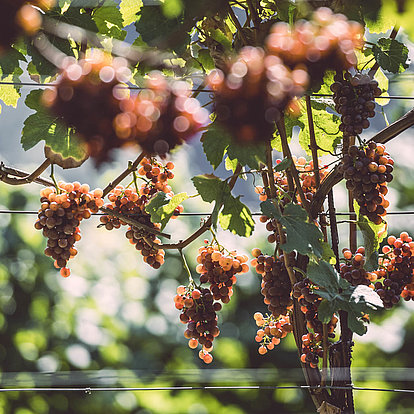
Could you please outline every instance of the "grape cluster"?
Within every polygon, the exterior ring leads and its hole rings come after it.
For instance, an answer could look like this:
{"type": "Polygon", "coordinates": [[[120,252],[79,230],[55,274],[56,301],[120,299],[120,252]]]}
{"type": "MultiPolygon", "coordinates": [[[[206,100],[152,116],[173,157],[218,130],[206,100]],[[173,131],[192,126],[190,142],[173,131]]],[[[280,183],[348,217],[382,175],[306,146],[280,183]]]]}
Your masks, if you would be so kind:
{"type": "MultiPolygon", "coordinates": [[[[313,285],[311,281],[307,278],[306,278],[294,284],[292,296],[297,299],[301,306],[301,310],[305,315],[308,330],[313,330],[314,333],[323,334],[323,324],[318,318],[318,307],[322,299],[317,293],[317,286],[313,285]]],[[[328,324],[328,337],[332,338],[336,337],[334,331],[336,326],[337,320],[336,316],[333,316],[331,320],[328,324]]]]}
{"type": "Polygon", "coordinates": [[[388,244],[382,248],[383,256],[379,260],[379,269],[375,272],[379,280],[375,284],[375,289],[382,300],[385,308],[390,308],[399,302],[400,296],[410,299],[414,280],[414,242],[407,232],[402,232],[398,238],[394,236],[389,236],[387,240],[388,244]]]}
{"type": "Polygon", "coordinates": [[[196,270],[200,275],[200,284],[209,283],[211,292],[213,296],[214,300],[219,300],[223,303],[228,303],[233,293],[233,286],[237,280],[235,275],[245,273],[250,269],[246,263],[248,260],[247,256],[237,256],[232,254],[226,255],[223,249],[220,252],[220,246],[216,245],[215,246],[201,247],[197,259],[198,265],[196,270]]]}
{"type": "Polygon", "coordinates": [[[64,69],[55,89],[44,91],[43,102],[52,113],[62,118],[67,125],[74,127],[86,143],[89,155],[95,159],[98,164],[108,159],[110,151],[116,148],[138,144],[150,155],[159,155],[163,156],[176,146],[191,138],[208,120],[208,113],[195,98],[190,98],[190,90],[185,82],[168,83],[160,72],[151,72],[141,92],[134,96],[129,96],[129,92],[125,84],[132,75],[125,59],[117,57],[113,58],[97,50],[86,59],[78,61],[68,57],[63,64],[64,69]]]}
{"type": "Polygon", "coordinates": [[[364,148],[359,148],[354,145],[349,147],[348,154],[344,155],[340,168],[346,181],[346,185],[347,189],[352,191],[353,196],[360,206],[360,214],[365,215],[371,221],[376,224],[382,223],[382,216],[386,216],[386,209],[390,204],[384,197],[388,192],[387,183],[391,182],[393,178],[392,174],[394,161],[385,150],[384,145],[371,142],[364,148]]]}
{"type": "Polygon", "coordinates": [[[79,225],[82,220],[90,217],[92,213],[96,213],[104,203],[102,199],[103,190],[97,189],[92,192],[87,184],[82,185],[78,182],[70,183],[59,182],[59,188],[49,187],[41,190],[40,195],[41,207],[38,214],[38,219],[35,223],[35,228],[42,231],[44,236],[48,239],[46,248],[44,253],[54,259],[56,268],[61,268],[60,272],[62,276],[66,277],[70,275],[70,270],[66,267],[68,260],[72,258],[78,253],[74,246],[75,242],[81,239],[79,225]]]}
{"type": "Polygon", "coordinates": [[[223,70],[217,69],[211,72],[207,79],[207,83],[214,91],[215,100],[214,107],[218,122],[231,133],[235,141],[245,144],[268,140],[274,130],[274,122],[279,120],[285,109],[289,107],[293,108],[294,97],[303,95],[308,82],[308,76],[306,71],[301,68],[295,68],[291,70],[284,65],[281,59],[275,56],[267,55],[262,49],[248,46],[241,49],[237,59],[226,66],[223,70]]]}
{"type": "MultiPolygon", "coordinates": [[[[159,230],[160,226],[159,224],[151,222],[150,215],[146,212],[142,197],[146,200],[146,196],[139,196],[135,190],[118,185],[109,193],[108,197],[111,203],[105,205],[106,208],[120,214],[125,217],[152,229],[159,230]]],[[[164,262],[165,251],[157,248],[157,244],[161,243],[154,233],[149,232],[147,229],[136,225],[131,225],[126,232],[126,236],[129,240],[142,255],[145,262],[153,268],[158,269],[164,262]]],[[[120,218],[108,214],[100,217],[100,221],[108,231],[114,228],[119,228],[127,223],[120,218]]]]}
{"type": "Polygon", "coordinates": [[[334,93],[333,97],[336,111],[341,115],[341,123],[339,128],[343,133],[344,137],[360,135],[363,130],[369,127],[370,123],[368,119],[375,116],[375,98],[381,95],[382,91],[378,86],[378,82],[371,79],[369,75],[357,73],[354,77],[347,71],[344,78],[341,71],[335,77],[335,81],[330,88],[334,93]]]}
{"type": "Polygon", "coordinates": [[[67,58],[63,65],[64,69],[58,79],[56,88],[46,90],[42,98],[44,105],[48,107],[51,112],[62,119],[67,125],[73,127],[86,144],[88,153],[98,164],[108,159],[110,150],[132,142],[127,137],[117,133],[113,120],[122,112],[120,103],[128,98],[128,91],[121,84],[129,79],[131,73],[126,60],[118,57],[114,58],[96,49],[88,58],[77,61],[73,58],[67,58]]]}
{"type": "MultiPolygon", "coordinates": [[[[284,263],[283,255],[275,260],[273,256],[266,256],[257,248],[252,251],[254,258],[251,263],[256,269],[257,273],[262,274],[261,292],[264,297],[264,302],[268,307],[269,312],[276,318],[282,315],[287,315],[288,311],[294,305],[291,296],[291,290],[292,288],[287,270],[284,263]]],[[[295,252],[289,254],[289,259],[292,263],[293,267],[295,260],[295,252]]]]}
{"type": "Polygon", "coordinates": [[[318,368],[319,358],[323,358],[322,334],[318,333],[312,334],[314,333],[308,333],[303,335],[301,339],[302,343],[302,353],[300,359],[303,364],[309,364],[311,368],[318,368]]]}
{"type": "Polygon", "coordinates": [[[269,52],[280,57],[286,65],[293,67],[299,64],[306,68],[312,81],[323,78],[325,71],[330,70],[344,70],[356,65],[357,61],[354,49],[362,47],[364,31],[362,25],[356,22],[350,21],[342,14],[334,14],[329,8],[321,7],[315,11],[310,21],[299,20],[291,29],[289,24],[280,21],[274,25],[266,41],[266,45],[269,52]]]}
{"type": "Polygon", "coordinates": [[[277,317],[270,315],[263,316],[261,312],[255,312],[254,318],[258,327],[257,333],[255,339],[260,345],[258,352],[262,355],[266,354],[268,350],[271,350],[280,343],[281,339],[285,338],[290,331],[291,333],[293,329],[288,315],[280,315],[277,317]]]}
{"type": "Polygon", "coordinates": [[[177,146],[192,138],[209,120],[209,115],[207,110],[201,106],[198,100],[190,97],[191,92],[187,83],[182,81],[177,81],[173,83],[169,83],[161,72],[152,71],[146,80],[145,89],[135,96],[121,104],[124,113],[118,115],[114,121],[117,132],[123,136],[133,138],[148,154],[164,156],[177,146]]]}
{"type": "Polygon", "coordinates": [[[42,23],[41,13],[33,6],[46,10],[54,6],[55,0],[7,0],[2,2],[2,6],[0,18],[0,54],[3,50],[7,50],[17,37],[24,33],[32,35],[38,31],[42,23]]]}
{"type": "Polygon", "coordinates": [[[364,269],[365,259],[365,247],[359,247],[354,255],[349,249],[345,248],[342,251],[346,263],[341,263],[340,268],[340,276],[349,282],[352,286],[363,285],[370,286],[371,282],[375,282],[377,279],[376,273],[372,272],[368,272],[364,269]]]}
{"type": "Polygon", "coordinates": [[[214,338],[218,336],[220,331],[217,325],[217,317],[216,312],[220,311],[222,306],[219,302],[215,302],[212,294],[209,289],[205,288],[201,289],[196,289],[192,286],[188,287],[180,285],[177,289],[177,294],[174,299],[175,307],[181,311],[180,320],[182,323],[187,324],[187,328],[184,333],[185,338],[189,339],[189,347],[194,350],[200,343],[203,347],[199,352],[199,356],[204,362],[208,364],[212,362],[213,358],[210,352],[212,351],[214,338]]]}

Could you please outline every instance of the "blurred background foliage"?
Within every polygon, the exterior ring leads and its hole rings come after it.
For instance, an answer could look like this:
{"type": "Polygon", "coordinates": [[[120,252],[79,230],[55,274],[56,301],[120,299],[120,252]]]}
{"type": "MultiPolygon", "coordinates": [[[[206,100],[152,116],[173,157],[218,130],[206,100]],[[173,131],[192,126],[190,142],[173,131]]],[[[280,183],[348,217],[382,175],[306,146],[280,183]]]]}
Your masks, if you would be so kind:
{"type": "MultiPolygon", "coordinates": [[[[99,221],[96,216],[81,224],[82,240],[78,243],[79,253],[71,264],[72,274],[68,279],[61,278],[50,260],[42,254],[46,241],[33,226],[35,215],[0,214],[0,385],[7,388],[50,387],[137,387],[279,385],[302,385],[304,381],[293,339],[289,336],[274,350],[261,357],[257,352],[257,344],[254,340],[256,329],[252,314],[266,311],[260,292],[260,278],[253,271],[240,276],[232,300],[219,314],[220,335],[215,343],[213,364],[206,366],[188,346],[173,300],[176,287],[188,281],[178,254],[168,250],[165,263],[157,272],[143,264],[140,256],[127,241],[122,230],[110,232],[97,228],[99,221]]],[[[81,391],[42,392],[0,392],[0,414],[105,413],[158,414],[213,413],[240,414],[283,413],[313,413],[315,409],[306,390],[237,390],[189,390],[85,392],[81,391]]],[[[357,387],[414,388],[414,303],[410,302],[374,316],[366,336],[355,338],[353,358],[353,380],[357,387]]],[[[0,159],[9,165],[31,171],[44,160],[42,147],[24,153],[17,138],[28,112],[21,99],[15,109],[3,105],[1,117],[0,159]]],[[[387,146],[396,163],[395,181],[390,185],[391,210],[414,210],[413,130],[407,131],[387,146]]],[[[358,413],[412,413],[414,405],[412,394],[384,392],[355,391],[355,403],[358,413]]],[[[191,175],[213,172],[196,140],[171,156],[177,166],[174,191],[196,192],[188,185],[191,175]]],[[[58,179],[86,181],[92,186],[104,186],[124,168],[132,153],[121,153],[103,170],[97,172],[89,161],[74,171],[58,171],[58,179]]],[[[38,187],[34,184],[19,189],[0,184],[0,210],[38,210],[38,187]]],[[[254,246],[266,250],[266,230],[259,223],[252,238],[242,239],[219,231],[219,240],[230,250],[237,247],[239,253],[248,253],[254,246]]],[[[388,121],[392,122],[412,107],[412,101],[392,101],[384,110],[380,108],[371,128],[363,138],[369,138],[388,121]]],[[[166,228],[176,241],[182,239],[199,225],[200,217],[181,217],[166,228]]],[[[390,95],[414,95],[412,69],[394,79],[390,78],[390,95]]],[[[413,215],[389,217],[388,233],[393,235],[405,230],[414,235],[413,215]]],[[[250,179],[235,186],[235,194],[243,194],[243,200],[254,212],[259,209],[250,179]]],[[[191,198],[185,205],[185,211],[208,212],[212,206],[191,198]]],[[[195,269],[197,250],[202,244],[201,239],[184,250],[191,269],[195,269]]],[[[346,211],[344,186],[336,186],[335,196],[338,211],[346,211]]],[[[347,225],[340,225],[342,248],[346,245],[347,225]]],[[[295,137],[292,142],[296,155],[303,155],[295,137]]],[[[231,174],[221,166],[215,174],[226,177],[231,174]]],[[[411,55],[414,46],[407,42],[411,55]]],[[[29,92],[23,88],[22,97],[29,92]]]]}

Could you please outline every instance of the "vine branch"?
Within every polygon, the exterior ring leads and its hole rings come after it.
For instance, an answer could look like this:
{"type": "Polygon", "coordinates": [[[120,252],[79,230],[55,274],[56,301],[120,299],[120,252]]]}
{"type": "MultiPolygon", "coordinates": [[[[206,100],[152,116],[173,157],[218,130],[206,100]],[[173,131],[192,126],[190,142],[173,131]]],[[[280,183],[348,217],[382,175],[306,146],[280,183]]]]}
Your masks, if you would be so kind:
{"type": "Polygon", "coordinates": [[[7,184],[12,185],[20,185],[27,184],[33,182],[46,186],[54,186],[53,181],[46,179],[40,177],[41,173],[45,171],[51,164],[51,160],[47,159],[34,171],[32,173],[28,173],[17,169],[5,166],[3,162],[0,163],[0,180],[7,184]],[[20,178],[13,178],[9,176],[18,177],[20,178]]]}
{"type": "Polygon", "coordinates": [[[104,190],[103,191],[103,197],[104,197],[121,182],[125,178],[132,172],[135,171],[140,163],[146,155],[146,154],[143,150],[141,153],[134,162],[129,164],[129,165],[119,176],[106,186],[104,190]]]}

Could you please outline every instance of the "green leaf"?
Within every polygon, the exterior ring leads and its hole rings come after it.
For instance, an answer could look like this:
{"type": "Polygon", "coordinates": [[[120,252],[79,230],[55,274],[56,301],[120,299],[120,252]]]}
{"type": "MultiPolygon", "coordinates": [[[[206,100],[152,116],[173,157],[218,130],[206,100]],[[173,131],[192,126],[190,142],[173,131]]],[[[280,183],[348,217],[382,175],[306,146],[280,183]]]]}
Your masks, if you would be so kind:
{"type": "Polygon", "coordinates": [[[187,48],[190,42],[190,36],[184,23],[182,18],[168,19],[163,13],[160,6],[143,6],[138,14],[138,20],[135,25],[138,32],[142,38],[142,40],[150,46],[163,48],[161,49],[171,48],[179,54],[183,53],[187,48]]]}
{"type": "Polygon", "coordinates": [[[41,141],[44,140],[47,145],[50,146],[55,153],[61,154],[62,158],[67,158],[71,157],[77,160],[83,160],[85,156],[85,150],[81,142],[75,135],[72,129],[67,127],[63,124],[57,118],[50,115],[46,111],[42,106],[40,101],[43,90],[33,90],[27,97],[25,103],[31,109],[37,110],[36,112],[28,117],[25,121],[22,133],[21,143],[25,151],[33,147],[41,141]]]}
{"type": "Polygon", "coordinates": [[[122,30],[124,26],[123,16],[122,15],[120,9],[118,9],[116,1],[111,0],[104,0],[103,4],[99,7],[94,10],[92,17],[97,26],[100,33],[107,36],[112,37],[119,40],[123,40],[126,35],[126,31],[122,30]]]}
{"type": "Polygon", "coordinates": [[[208,73],[215,68],[215,64],[211,56],[209,49],[200,49],[198,52],[197,60],[203,67],[207,73],[208,73]]]}
{"type": "Polygon", "coordinates": [[[77,27],[80,27],[95,33],[98,32],[98,28],[92,17],[90,13],[85,12],[85,10],[81,7],[77,6],[73,4],[61,15],[55,16],[60,19],[64,19],[65,23],[67,23],[77,27]]]}
{"type": "Polygon", "coordinates": [[[226,188],[228,193],[230,192],[227,183],[221,180],[217,177],[213,175],[199,175],[192,178],[193,183],[203,200],[210,203],[216,201],[220,197],[220,193],[226,192],[226,188]]]}
{"type": "Polygon", "coordinates": [[[408,56],[408,48],[402,43],[394,39],[386,38],[381,38],[372,48],[373,53],[377,62],[381,68],[390,72],[395,73],[400,73],[405,71],[409,66],[407,62],[408,56]]]}
{"type": "Polygon", "coordinates": [[[340,286],[340,276],[336,270],[330,264],[322,260],[317,262],[313,261],[310,261],[307,268],[307,275],[309,279],[320,287],[325,289],[330,293],[335,294],[339,290],[340,286]]]}
{"type": "MultiPolygon", "coordinates": [[[[25,57],[21,53],[14,49],[12,49],[7,53],[0,56],[0,80],[3,82],[20,82],[20,77],[24,71],[20,67],[20,61],[25,61],[25,57]]],[[[21,96],[21,87],[17,85],[6,85],[2,84],[0,87],[0,99],[5,104],[9,106],[16,107],[18,101],[21,96]]]]}
{"type": "Polygon", "coordinates": [[[318,319],[323,323],[329,323],[333,315],[336,310],[336,304],[335,300],[331,301],[324,299],[319,303],[317,313],[318,311],[318,319]]]}
{"type": "Polygon", "coordinates": [[[219,214],[219,222],[221,226],[224,230],[229,230],[233,233],[245,237],[249,237],[253,232],[255,224],[250,211],[240,200],[240,196],[236,198],[230,195],[228,198],[227,196],[224,203],[223,210],[219,214]]]}
{"type": "Polygon", "coordinates": [[[359,213],[360,209],[358,203],[354,201],[354,208],[357,214],[358,219],[357,224],[363,236],[364,242],[366,263],[365,264],[365,269],[368,271],[372,271],[378,269],[378,252],[381,243],[387,235],[387,224],[385,221],[378,225],[376,225],[370,221],[364,216],[359,213]]]}
{"type": "Polygon", "coordinates": [[[239,163],[243,166],[247,166],[253,169],[258,169],[261,163],[265,162],[265,144],[256,144],[240,145],[233,141],[232,140],[227,149],[227,153],[230,159],[234,160],[237,159],[239,163]]]}
{"type": "Polygon", "coordinates": [[[204,151],[206,155],[207,159],[213,167],[215,169],[220,165],[222,161],[227,148],[231,140],[227,131],[222,128],[215,123],[212,123],[209,127],[207,131],[203,134],[201,139],[204,151]]]}
{"type": "MultiPolygon", "coordinates": [[[[305,126],[301,119],[298,117],[290,116],[286,115],[285,118],[285,127],[287,136],[287,140],[289,144],[291,140],[293,135],[293,129],[294,127],[298,127],[302,130],[305,126]]],[[[271,147],[277,151],[282,152],[282,146],[280,137],[278,133],[277,128],[273,135],[273,139],[271,142],[271,147]]]]}
{"type": "Polygon", "coordinates": [[[324,253],[324,247],[322,243],[323,235],[321,231],[313,224],[307,222],[307,215],[304,209],[300,206],[296,204],[290,203],[286,205],[282,215],[270,199],[260,204],[263,215],[277,219],[285,229],[286,235],[286,242],[280,246],[284,251],[289,252],[296,250],[301,254],[311,256],[322,257],[324,253]]]}
{"type": "MultiPolygon", "coordinates": [[[[231,171],[234,173],[236,169],[238,164],[238,160],[236,159],[232,160],[227,156],[225,159],[225,166],[226,170],[231,171]]],[[[242,177],[242,178],[246,176],[244,174],[240,176],[242,177]]]]}
{"type": "Polygon", "coordinates": [[[137,14],[140,10],[143,5],[143,4],[142,0],[121,0],[119,7],[120,7],[120,10],[123,20],[124,27],[129,25],[136,21],[137,17],[137,14]]]}
{"type": "MultiPolygon", "coordinates": [[[[317,146],[326,151],[318,151],[318,154],[323,155],[328,151],[333,152],[335,148],[339,143],[341,139],[341,134],[339,130],[340,120],[340,116],[328,112],[327,109],[331,104],[327,101],[322,99],[318,100],[312,99],[311,102],[312,114],[317,146]]],[[[299,142],[303,150],[309,155],[311,155],[310,142],[310,136],[308,120],[306,110],[302,99],[302,113],[300,120],[304,126],[299,134],[299,142]]]]}
{"type": "Polygon", "coordinates": [[[177,194],[172,197],[163,192],[159,192],[150,202],[145,209],[147,213],[151,214],[151,221],[154,223],[161,223],[161,230],[163,230],[168,222],[172,216],[176,208],[184,201],[188,198],[188,194],[184,192],[177,194]]]}
{"type": "Polygon", "coordinates": [[[247,237],[252,234],[254,227],[254,222],[250,210],[240,201],[240,197],[236,198],[232,196],[229,185],[213,175],[201,175],[191,178],[198,192],[201,196],[203,200],[210,203],[215,201],[215,206],[212,215],[212,223],[215,224],[218,217],[221,226],[224,230],[228,230],[238,235],[247,237]],[[219,213],[222,206],[223,210],[219,213]]]}

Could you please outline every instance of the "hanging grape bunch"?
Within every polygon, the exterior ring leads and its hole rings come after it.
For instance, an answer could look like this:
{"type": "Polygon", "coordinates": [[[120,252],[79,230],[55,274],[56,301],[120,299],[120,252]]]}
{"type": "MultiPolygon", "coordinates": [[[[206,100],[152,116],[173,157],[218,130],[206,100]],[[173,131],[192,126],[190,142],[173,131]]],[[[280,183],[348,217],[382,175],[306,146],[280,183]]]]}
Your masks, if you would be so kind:
{"type": "Polygon", "coordinates": [[[392,173],[394,161],[385,150],[385,146],[371,141],[366,147],[360,148],[353,146],[349,147],[348,153],[343,157],[340,169],[343,173],[346,183],[347,188],[352,191],[353,196],[360,206],[360,213],[376,224],[382,223],[382,217],[386,215],[386,209],[390,203],[384,198],[388,191],[387,184],[392,181],[393,177],[392,173]]]}
{"type": "Polygon", "coordinates": [[[301,96],[304,92],[308,82],[308,76],[305,70],[298,68],[291,70],[285,66],[281,60],[275,56],[266,55],[262,48],[244,47],[240,52],[236,60],[229,64],[224,71],[218,69],[211,72],[207,79],[207,83],[214,91],[214,108],[217,118],[217,122],[227,129],[238,143],[250,143],[268,140],[274,130],[274,122],[280,119],[287,106],[292,105],[294,97],[301,96]]]}
{"type": "Polygon", "coordinates": [[[168,82],[162,73],[153,70],[145,82],[145,89],[123,104],[123,113],[118,116],[115,121],[116,129],[126,136],[133,136],[135,140],[148,155],[159,155],[163,157],[177,146],[192,138],[199,130],[209,122],[209,112],[201,106],[197,99],[191,97],[191,92],[187,83],[182,81],[168,82]]]}
{"type": "Polygon", "coordinates": [[[412,297],[410,293],[413,289],[414,275],[414,242],[407,232],[402,232],[398,238],[394,236],[389,236],[387,240],[388,244],[382,248],[383,255],[379,259],[379,269],[375,272],[378,276],[378,280],[375,284],[375,289],[382,300],[385,308],[391,308],[399,302],[401,296],[406,300],[412,297]]]}
{"type": "Polygon", "coordinates": [[[189,348],[196,349],[200,343],[203,347],[199,352],[199,356],[204,362],[208,364],[212,362],[213,358],[210,352],[212,351],[214,338],[218,336],[220,331],[217,325],[217,317],[216,312],[221,310],[222,306],[219,302],[215,302],[212,294],[208,288],[196,289],[192,284],[188,287],[180,285],[177,289],[177,294],[174,299],[175,307],[182,312],[180,316],[180,322],[187,324],[187,328],[184,333],[185,338],[189,339],[189,348]]]}
{"type": "Polygon", "coordinates": [[[340,276],[349,282],[353,286],[361,285],[372,286],[370,282],[375,282],[377,279],[377,275],[373,272],[368,272],[364,269],[365,261],[365,247],[359,247],[354,255],[350,249],[344,248],[342,251],[345,261],[345,263],[340,263],[340,276]]]}
{"type": "Polygon", "coordinates": [[[369,127],[370,123],[368,119],[375,116],[375,98],[381,95],[382,91],[378,86],[378,82],[370,78],[370,75],[357,73],[354,77],[347,71],[344,77],[341,72],[336,74],[335,81],[330,88],[334,94],[333,98],[335,103],[335,109],[341,116],[341,123],[339,128],[343,133],[344,137],[360,135],[363,130],[369,127]]]}
{"type": "Polygon", "coordinates": [[[51,8],[54,4],[56,0],[3,0],[1,5],[0,28],[0,55],[3,51],[7,50],[17,37],[23,34],[32,35],[38,31],[42,23],[42,17],[40,12],[34,6],[38,7],[44,10],[51,8]]]}
{"type": "MultiPolygon", "coordinates": [[[[154,158],[144,158],[140,163],[138,174],[141,175],[144,182],[139,189],[125,188],[121,185],[116,186],[108,195],[109,203],[103,207],[121,215],[121,217],[108,213],[100,218],[101,223],[108,231],[129,224],[122,220],[122,217],[129,218],[140,224],[142,226],[131,224],[126,233],[126,236],[135,247],[142,255],[145,263],[156,269],[158,269],[164,262],[165,251],[157,247],[161,242],[156,235],[161,226],[159,223],[152,223],[150,215],[144,210],[150,200],[160,191],[172,196],[174,195],[168,183],[174,176],[171,170],[175,167],[171,161],[164,166],[154,158]]],[[[172,218],[176,218],[184,210],[180,204],[175,210],[172,218]]],[[[136,176],[134,180],[136,183],[136,176]]]]}
{"type": "Polygon", "coordinates": [[[357,22],[349,21],[343,14],[334,14],[330,8],[322,7],[314,12],[311,20],[307,21],[301,20],[295,23],[292,29],[288,23],[279,22],[274,25],[265,43],[270,53],[280,57],[286,65],[292,68],[299,64],[304,65],[309,74],[312,83],[317,84],[322,80],[325,72],[329,70],[335,70],[340,71],[348,69],[356,65],[357,61],[354,49],[362,47],[364,31],[363,26],[357,22]]]}
{"type": "Polygon", "coordinates": [[[75,242],[81,239],[79,225],[82,220],[90,217],[92,213],[96,213],[103,204],[102,195],[103,193],[101,189],[97,189],[91,192],[87,184],[73,183],[62,183],[59,183],[59,190],[53,187],[49,187],[41,190],[40,194],[41,207],[38,214],[38,219],[35,223],[35,228],[42,231],[44,236],[48,239],[46,248],[44,253],[54,259],[56,268],[61,268],[60,272],[62,276],[66,277],[70,275],[70,271],[67,267],[67,261],[77,255],[77,251],[74,247],[75,242]]]}
{"type": "Polygon", "coordinates": [[[248,260],[247,256],[242,256],[234,254],[226,254],[224,248],[218,245],[210,245],[199,249],[199,254],[197,258],[198,265],[196,270],[200,275],[200,284],[208,283],[210,286],[210,290],[213,295],[214,300],[219,300],[223,303],[228,303],[233,293],[233,286],[237,280],[236,275],[245,273],[250,269],[246,263],[248,260]]]}
{"type": "Polygon", "coordinates": [[[293,328],[290,322],[289,314],[276,317],[273,314],[264,316],[259,312],[255,312],[254,318],[259,329],[257,331],[255,339],[260,345],[258,349],[259,354],[263,355],[267,353],[268,350],[271,350],[280,343],[282,339],[286,337],[288,333],[292,332],[293,328]]]}
{"type": "Polygon", "coordinates": [[[86,144],[88,153],[99,164],[108,159],[111,150],[133,143],[132,137],[123,133],[117,126],[115,121],[122,111],[122,107],[128,99],[129,92],[121,83],[127,81],[131,74],[130,70],[127,66],[127,61],[122,58],[113,58],[97,49],[88,58],[77,61],[73,58],[67,58],[63,64],[64,68],[57,82],[56,88],[45,91],[42,100],[52,113],[62,118],[63,122],[69,126],[73,127],[86,144]]]}
{"type": "MultiPolygon", "coordinates": [[[[284,263],[283,254],[276,261],[273,256],[266,256],[257,248],[252,251],[254,258],[251,263],[256,268],[256,272],[262,275],[261,292],[264,297],[264,302],[268,307],[269,312],[276,318],[282,315],[287,315],[289,309],[292,309],[293,303],[291,296],[292,287],[290,282],[289,275],[284,263]]],[[[289,259],[294,267],[295,259],[295,252],[289,254],[289,259]]]]}

